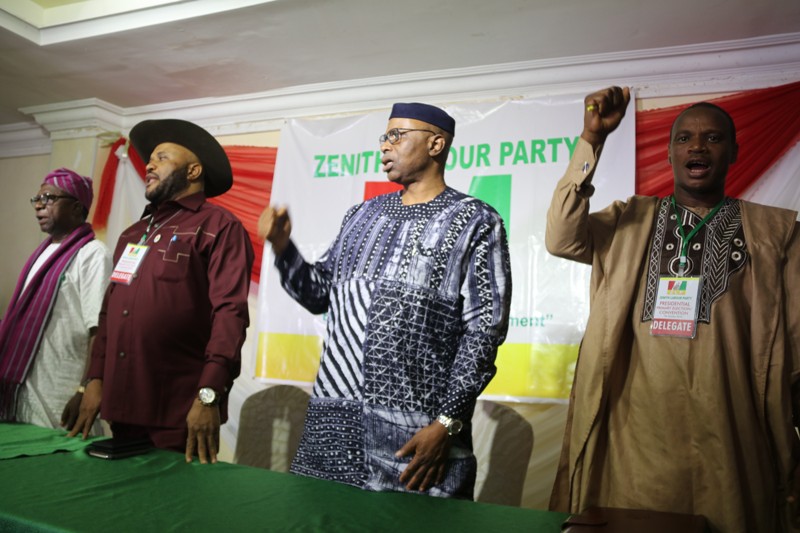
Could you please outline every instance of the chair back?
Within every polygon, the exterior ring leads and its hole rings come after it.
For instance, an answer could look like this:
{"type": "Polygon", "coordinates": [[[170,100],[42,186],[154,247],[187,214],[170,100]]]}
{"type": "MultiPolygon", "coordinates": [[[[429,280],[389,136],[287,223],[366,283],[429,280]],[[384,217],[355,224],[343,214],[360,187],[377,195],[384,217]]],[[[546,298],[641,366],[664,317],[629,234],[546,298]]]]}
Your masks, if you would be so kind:
{"type": "Polygon", "coordinates": [[[249,396],[244,402],[241,409],[239,426],[234,455],[234,463],[264,468],[275,471],[288,472],[301,438],[310,395],[301,388],[290,385],[275,385],[249,396]]]}
{"type": "Polygon", "coordinates": [[[472,422],[473,446],[478,465],[475,489],[475,501],[516,506],[521,504],[525,480],[533,447],[534,437],[532,426],[524,417],[508,406],[488,400],[478,400],[472,422]]]}

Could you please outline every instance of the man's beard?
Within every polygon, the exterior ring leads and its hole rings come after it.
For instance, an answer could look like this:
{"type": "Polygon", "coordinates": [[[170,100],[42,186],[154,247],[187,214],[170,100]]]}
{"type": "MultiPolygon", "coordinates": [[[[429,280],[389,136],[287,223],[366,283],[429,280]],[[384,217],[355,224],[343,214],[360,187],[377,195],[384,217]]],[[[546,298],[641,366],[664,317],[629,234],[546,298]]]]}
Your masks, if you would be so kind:
{"type": "Polygon", "coordinates": [[[147,200],[154,204],[159,204],[165,201],[174,199],[178,194],[183,192],[188,188],[190,183],[187,178],[188,174],[188,165],[174,170],[168,177],[160,181],[156,187],[150,191],[146,191],[145,196],[147,200]]]}

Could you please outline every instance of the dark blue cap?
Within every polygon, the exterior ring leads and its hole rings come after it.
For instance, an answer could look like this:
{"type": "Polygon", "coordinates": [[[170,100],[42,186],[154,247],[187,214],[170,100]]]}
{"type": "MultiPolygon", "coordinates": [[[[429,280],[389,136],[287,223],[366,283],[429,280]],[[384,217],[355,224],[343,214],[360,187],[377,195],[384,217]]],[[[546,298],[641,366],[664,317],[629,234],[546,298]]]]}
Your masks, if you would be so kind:
{"type": "Polygon", "coordinates": [[[407,118],[422,121],[437,127],[449,133],[454,136],[455,132],[455,120],[443,110],[437,107],[428,104],[418,103],[397,103],[394,104],[389,118],[407,118]]]}

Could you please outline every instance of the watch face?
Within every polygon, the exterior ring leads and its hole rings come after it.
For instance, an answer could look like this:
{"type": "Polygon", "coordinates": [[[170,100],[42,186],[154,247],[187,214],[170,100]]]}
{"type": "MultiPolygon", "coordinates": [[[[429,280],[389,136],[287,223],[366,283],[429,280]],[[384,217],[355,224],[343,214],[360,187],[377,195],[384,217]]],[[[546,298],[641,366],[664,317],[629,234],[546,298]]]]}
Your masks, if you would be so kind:
{"type": "Polygon", "coordinates": [[[437,421],[443,425],[447,429],[448,435],[456,435],[462,430],[463,424],[460,420],[453,418],[447,416],[442,414],[437,417],[437,421]]]}
{"type": "Polygon", "coordinates": [[[215,403],[216,398],[216,394],[214,390],[210,388],[205,387],[200,389],[198,396],[201,402],[202,403],[207,405],[215,403]]]}

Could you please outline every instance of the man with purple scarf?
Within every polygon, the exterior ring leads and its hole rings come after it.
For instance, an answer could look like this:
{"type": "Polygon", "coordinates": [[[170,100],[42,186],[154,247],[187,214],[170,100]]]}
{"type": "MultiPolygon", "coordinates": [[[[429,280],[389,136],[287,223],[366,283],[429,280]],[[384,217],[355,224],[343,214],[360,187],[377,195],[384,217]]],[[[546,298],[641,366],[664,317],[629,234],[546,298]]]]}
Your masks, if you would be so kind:
{"type": "Polygon", "coordinates": [[[15,421],[56,428],[60,425],[71,425],[77,415],[77,402],[72,402],[73,410],[64,407],[80,388],[97,325],[98,315],[111,270],[111,258],[107,247],[96,239],[91,226],[86,220],[93,199],[92,180],[65,168],[47,174],[38,192],[31,200],[39,226],[49,236],[35,250],[24,266],[0,328],[0,421],[15,421]]]}

